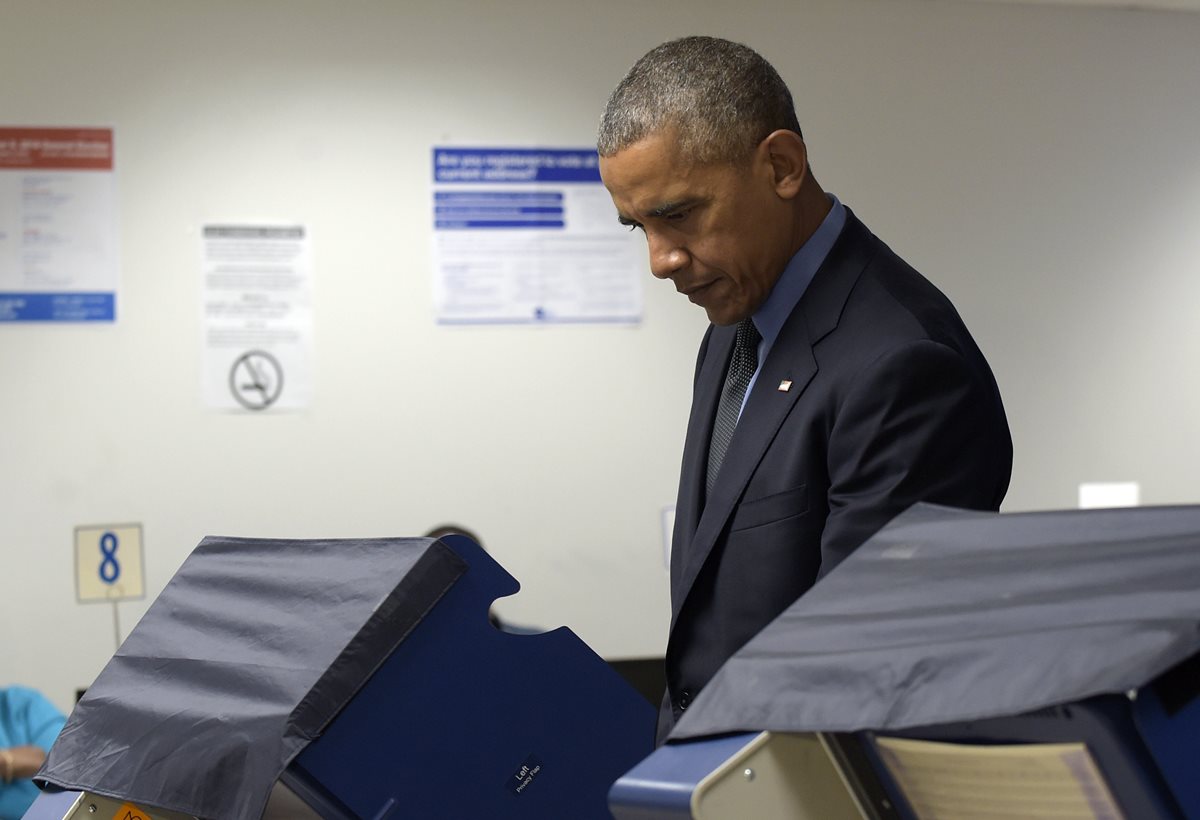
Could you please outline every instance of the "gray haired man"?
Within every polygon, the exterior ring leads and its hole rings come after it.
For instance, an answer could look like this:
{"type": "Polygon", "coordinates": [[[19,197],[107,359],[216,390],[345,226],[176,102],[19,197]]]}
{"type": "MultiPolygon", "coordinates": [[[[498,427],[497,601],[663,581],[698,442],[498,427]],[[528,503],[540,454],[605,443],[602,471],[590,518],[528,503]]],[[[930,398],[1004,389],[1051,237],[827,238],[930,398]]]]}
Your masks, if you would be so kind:
{"type": "Polygon", "coordinates": [[[1008,487],[1013,450],[1001,398],[990,368],[949,300],[874,235],[813,177],[789,90],[771,64],[746,46],[711,37],[688,37],[661,45],[639,60],[615,89],[602,116],[598,140],[601,173],[623,224],[645,232],[652,272],[704,309],[711,323],[700,344],[680,478],[671,566],[672,621],[666,654],[667,690],[659,721],[660,742],[725,660],[891,518],[919,500],[977,509],[997,509],[1008,487]]]}

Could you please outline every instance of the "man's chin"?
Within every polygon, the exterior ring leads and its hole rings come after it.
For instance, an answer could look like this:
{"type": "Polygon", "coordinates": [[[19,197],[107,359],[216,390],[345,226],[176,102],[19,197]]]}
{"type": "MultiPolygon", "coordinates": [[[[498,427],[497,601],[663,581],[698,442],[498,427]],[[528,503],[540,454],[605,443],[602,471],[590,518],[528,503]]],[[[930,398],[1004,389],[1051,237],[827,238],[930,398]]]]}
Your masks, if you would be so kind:
{"type": "Polygon", "coordinates": [[[728,326],[735,325],[747,316],[749,313],[738,311],[727,305],[719,305],[712,307],[704,307],[707,317],[712,324],[720,326],[728,326]]]}

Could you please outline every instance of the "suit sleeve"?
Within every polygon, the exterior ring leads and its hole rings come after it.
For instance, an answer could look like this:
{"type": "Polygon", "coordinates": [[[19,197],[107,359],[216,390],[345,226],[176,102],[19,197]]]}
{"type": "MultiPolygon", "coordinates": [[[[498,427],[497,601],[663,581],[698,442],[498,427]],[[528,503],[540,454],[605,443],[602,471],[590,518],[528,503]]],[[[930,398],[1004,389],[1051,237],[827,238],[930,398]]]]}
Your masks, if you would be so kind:
{"type": "Polygon", "coordinates": [[[822,537],[821,577],[885,524],[913,504],[923,501],[973,509],[997,509],[1007,487],[1011,466],[1011,441],[1000,401],[989,372],[974,369],[956,350],[929,340],[918,340],[891,351],[864,369],[855,380],[837,412],[828,445],[829,514],[822,537]]]}

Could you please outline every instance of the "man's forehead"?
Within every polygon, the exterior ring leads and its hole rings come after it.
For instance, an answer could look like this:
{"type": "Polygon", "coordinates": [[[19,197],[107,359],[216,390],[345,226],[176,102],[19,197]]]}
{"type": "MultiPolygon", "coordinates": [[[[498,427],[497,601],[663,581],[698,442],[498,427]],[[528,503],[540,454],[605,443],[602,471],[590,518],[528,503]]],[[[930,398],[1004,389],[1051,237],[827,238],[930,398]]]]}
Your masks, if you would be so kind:
{"type": "Polygon", "coordinates": [[[609,157],[600,158],[600,171],[603,180],[619,207],[629,209],[641,215],[657,215],[704,196],[706,174],[700,168],[670,155],[665,147],[638,143],[609,157]]]}
{"type": "Polygon", "coordinates": [[[621,185],[609,186],[610,193],[620,209],[630,211],[630,215],[652,217],[663,216],[704,198],[705,195],[701,189],[692,185],[685,179],[668,178],[660,180],[648,180],[643,183],[626,187],[621,185]]]}

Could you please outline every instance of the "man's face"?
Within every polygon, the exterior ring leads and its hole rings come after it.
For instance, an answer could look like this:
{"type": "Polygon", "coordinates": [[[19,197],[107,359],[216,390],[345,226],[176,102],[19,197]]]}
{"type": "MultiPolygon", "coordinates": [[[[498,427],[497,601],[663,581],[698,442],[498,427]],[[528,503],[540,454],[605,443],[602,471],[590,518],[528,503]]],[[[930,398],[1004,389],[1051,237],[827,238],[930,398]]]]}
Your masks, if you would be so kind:
{"type": "Polygon", "coordinates": [[[746,164],[693,164],[680,157],[674,132],[668,130],[651,135],[610,157],[600,158],[600,172],[618,211],[619,222],[643,229],[647,239],[651,271],[656,278],[672,280],[677,290],[705,310],[711,323],[731,325],[753,314],[766,298],[793,252],[790,210],[776,192],[772,164],[765,145],[759,145],[746,164]]]}

